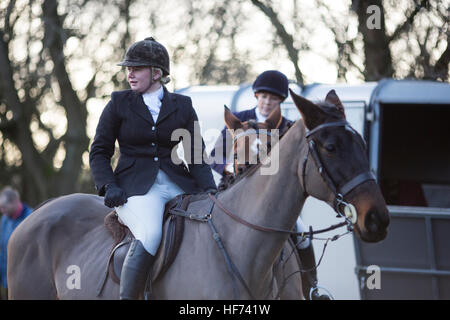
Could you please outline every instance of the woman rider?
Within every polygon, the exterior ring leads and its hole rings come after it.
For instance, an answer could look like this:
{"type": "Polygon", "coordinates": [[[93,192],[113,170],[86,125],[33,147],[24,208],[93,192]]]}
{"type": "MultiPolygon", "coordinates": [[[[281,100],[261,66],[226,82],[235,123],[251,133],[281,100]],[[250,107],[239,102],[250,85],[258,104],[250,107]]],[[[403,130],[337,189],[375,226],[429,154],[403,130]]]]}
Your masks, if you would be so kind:
{"type": "Polygon", "coordinates": [[[189,97],[169,92],[164,85],[169,81],[169,56],[165,47],[150,37],[130,46],[123,61],[118,65],[127,67],[127,79],[131,89],[112,93],[111,98],[100,117],[90,152],[90,167],[99,195],[104,196],[105,205],[115,209],[120,219],[130,230],[135,238],[131,244],[123,265],[120,282],[120,299],[138,299],[144,288],[161,240],[163,212],[167,202],[174,197],[183,193],[211,192],[216,190],[210,166],[203,160],[204,144],[200,133],[197,116],[189,97]],[[113,171],[110,162],[114,153],[116,140],[118,141],[120,155],[117,167],[113,171]],[[182,140],[187,168],[174,151],[182,140]],[[176,129],[182,129],[191,136],[187,139],[171,136],[176,129]]]}

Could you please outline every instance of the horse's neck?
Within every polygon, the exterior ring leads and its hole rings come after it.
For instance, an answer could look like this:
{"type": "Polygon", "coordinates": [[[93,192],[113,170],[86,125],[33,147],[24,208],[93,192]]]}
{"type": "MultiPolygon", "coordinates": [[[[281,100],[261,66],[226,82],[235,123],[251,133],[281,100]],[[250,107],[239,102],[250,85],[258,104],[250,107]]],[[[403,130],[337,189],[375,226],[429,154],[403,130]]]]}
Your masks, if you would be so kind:
{"type": "Polygon", "coordinates": [[[275,146],[270,155],[272,158],[271,165],[278,169],[268,174],[263,174],[264,170],[269,171],[262,166],[252,175],[241,181],[239,188],[245,193],[246,198],[255,199],[256,201],[249,204],[247,200],[247,205],[259,210],[249,210],[242,214],[249,218],[262,223],[266,223],[278,228],[288,227],[296,220],[299,207],[304,202],[302,186],[297,173],[300,159],[303,159],[303,154],[306,148],[303,148],[304,137],[304,131],[300,122],[275,146]],[[278,159],[278,167],[272,163],[278,159]]]}
{"type": "MultiPolygon", "coordinates": [[[[240,181],[227,192],[223,194],[223,200],[232,211],[251,223],[262,226],[271,227],[287,230],[292,230],[299,213],[304,203],[303,191],[297,172],[300,159],[303,159],[305,150],[304,143],[304,129],[298,122],[279,143],[279,164],[278,171],[271,175],[261,175],[262,166],[253,174],[240,181]]],[[[227,224],[231,227],[230,233],[234,233],[231,239],[239,249],[245,248],[244,254],[239,256],[242,267],[250,280],[250,286],[254,288],[262,283],[264,278],[269,278],[273,263],[279,254],[288,236],[251,230],[244,226],[237,226],[236,223],[228,220],[227,224]]],[[[274,148],[271,152],[278,152],[274,148]]]]}

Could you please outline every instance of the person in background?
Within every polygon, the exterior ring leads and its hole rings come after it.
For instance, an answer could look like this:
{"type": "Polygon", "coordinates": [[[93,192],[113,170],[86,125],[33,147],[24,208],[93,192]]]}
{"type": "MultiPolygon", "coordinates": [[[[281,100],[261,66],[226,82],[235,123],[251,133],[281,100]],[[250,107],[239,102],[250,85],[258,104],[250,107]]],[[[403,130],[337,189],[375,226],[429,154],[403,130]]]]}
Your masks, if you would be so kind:
{"type": "Polygon", "coordinates": [[[31,208],[21,201],[19,194],[16,190],[8,186],[3,188],[0,194],[0,213],[2,214],[0,228],[0,300],[7,300],[7,248],[9,239],[12,233],[15,229],[25,218],[31,214],[33,208],[31,208]]]}
{"type": "MultiPolygon", "coordinates": [[[[282,73],[275,70],[269,70],[263,72],[257,77],[252,86],[256,100],[257,105],[255,107],[239,112],[232,113],[242,121],[255,120],[258,122],[264,122],[272,111],[279,106],[288,97],[288,78],[282,73]]],[[[231,160],[233,140],[228,130],[225,126],[214,147],[211,152],[210,157],[213,161],[210,167],[223,176],[228,174],[232,174],[232,168],[233,158],[231,160]],[[217,150],[222,151],[216,154],[217,150]]],[[[282,116],[282,122],[278,128],[280,132],[293,122],[282,116]]]]}

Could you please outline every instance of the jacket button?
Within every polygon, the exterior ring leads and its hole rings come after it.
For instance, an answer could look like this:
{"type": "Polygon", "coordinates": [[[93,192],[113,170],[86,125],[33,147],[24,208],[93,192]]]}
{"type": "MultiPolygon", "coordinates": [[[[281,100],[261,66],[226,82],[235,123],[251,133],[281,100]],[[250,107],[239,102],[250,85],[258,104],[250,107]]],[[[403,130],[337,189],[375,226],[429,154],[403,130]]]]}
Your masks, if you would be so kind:
{"type": "Polygon", "coordinates": [[[155,129],[155,126],[152,126],[152,131],[156,130],[155,129]]]}
{"type": "Polygon", "coordinates": [[[154,157],[154,161],[158,161],[158,157],[154,157]]]}
{"type": "Polygon", "coordinates": [[[155,146],[155,143],[152,142],[151,145],[154,146],[155,146]]]}

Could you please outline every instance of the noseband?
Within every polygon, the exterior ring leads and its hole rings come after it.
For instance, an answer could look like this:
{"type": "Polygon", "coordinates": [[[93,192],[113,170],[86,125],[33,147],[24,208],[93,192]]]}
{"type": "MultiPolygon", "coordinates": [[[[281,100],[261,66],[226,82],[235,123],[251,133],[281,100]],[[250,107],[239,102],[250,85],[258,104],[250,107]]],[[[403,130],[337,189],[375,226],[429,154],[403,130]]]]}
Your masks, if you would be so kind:
{"type": "Polygon", "coordinates": [[[308,194],[306,190],[306,166],[310,154],[327,186],[331,189],[334,194],[334,209],[338,214],[346,219],[349,224],[355,224],[357,219],[356,210],[353,205],[344,201],[344,197],[354,188],[367,181],[376,180],[372,172],[367,171],[357,175],[340,187],[337,186],[321,159],[314,140],[312,138],[316,133],[326,128],[333,127],[344,127],[350,131],[359,138],[361,144],[364,150],[367,148],[364,141],[350,125],[346,120],[321,124],[306,134],[306,138],[308,143],[308,152],[303,161],[302,175],[303,185],[305,196],[308,194]],[[344,213],[342,212],[340,206],[344,205],[344,213]]]}

